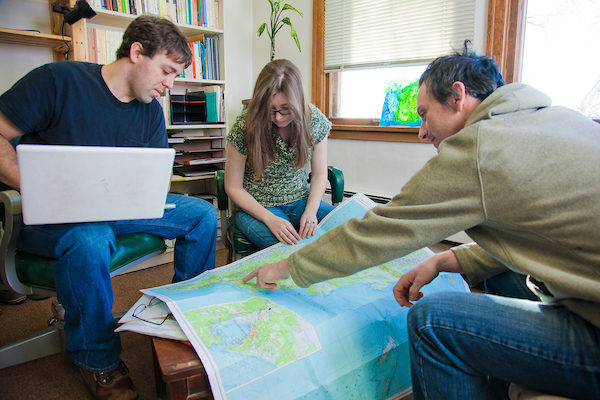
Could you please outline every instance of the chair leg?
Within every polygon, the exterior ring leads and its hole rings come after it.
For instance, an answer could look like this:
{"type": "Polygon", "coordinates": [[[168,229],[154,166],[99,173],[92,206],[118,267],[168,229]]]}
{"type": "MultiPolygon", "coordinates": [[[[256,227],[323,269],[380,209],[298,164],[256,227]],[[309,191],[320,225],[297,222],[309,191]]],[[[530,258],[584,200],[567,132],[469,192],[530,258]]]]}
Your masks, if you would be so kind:
{"type": "Polygon", "coordinates": [[[58,300],[52,301],[52,310],[53,316],[48,322],[49,327],[1,346],[0,349],[0,369],[16,365],[62,352],[66,346],[66,337],[64,334],[64,310],[58,300]]]}
{"type": "Polygon", "coordinates": [[[0,369],[12,366],[47,356],[53,355],[62,352],[62,347],[59,328],[55,326],[50,327],[14,341],[6,344],[0,347],[0,369]]]}
{"type": "MultiPolygon", "coordinates": [[[[60,353],[64,351],[66,347],[66,337],[64,333],[64,307],[55,299],[52,303],[52,309],[53,317],[48,321],[49,327],[9,343],[0,346],[0,369],[9,367],[48,356],[60,353]]],[[[113,313],[114,320],[117,321],[125,314],[125,312],[113,313]]]]}

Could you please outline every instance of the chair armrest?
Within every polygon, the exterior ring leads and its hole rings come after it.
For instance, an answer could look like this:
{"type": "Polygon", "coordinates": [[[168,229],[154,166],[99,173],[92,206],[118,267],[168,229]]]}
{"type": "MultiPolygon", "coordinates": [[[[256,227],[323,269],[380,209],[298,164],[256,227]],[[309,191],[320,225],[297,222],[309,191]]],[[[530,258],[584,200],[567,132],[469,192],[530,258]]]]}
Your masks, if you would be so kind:
{"type": "Polygon", "coordinates": [[[228,208],[229,204],[228,197],[225,191],[224,180],[224,170],[217,170],[215,173],[215,183],[217,190],[217,205],[219,212],[221,231],[221,238],[222,242],[229,251],[228,254],[228,263],[231,262],[231,256],[233,249],[232,244],[228,238],[229,222],[228,208]]]}
{"type": "Polygon", "coordinates": [[[225,190],[224,177],[224,170],[217,170],[215,173],[215,182],[217,190],[218,210],[228,210],[228,197],[225,190]]]}
{"type": "Polygon", "coordinates": [[[31,288],[22,284],[19,280],[17,276],[15,261],[15,254],[16,244],[20,231],[22,223],[21,208],[21,198],[19,193],[15,190],[8,190],[0,192],[0,200],[4,204],[5,212],[5,216],[0,244],[0,277],[2,281],[1,285],[5,288],[23,294],[31,294],[33,293],[31,288]]]}
{"type": "Polygon", "coordinates": [[[5,212],[10,214],[14,216],[21,214],[21,197],[19,193],[15,190],[10,190],[0,191],[0,200],[4,204],[5,212]]]}
{"type": "Polygon", "coordinates": [[[343,172],[338,168],[334,166],[328,166],[328,179],[330,183],[332,194],[332,203],[335,204],[342,202],[344,197],[344,179],[343,172]]]}

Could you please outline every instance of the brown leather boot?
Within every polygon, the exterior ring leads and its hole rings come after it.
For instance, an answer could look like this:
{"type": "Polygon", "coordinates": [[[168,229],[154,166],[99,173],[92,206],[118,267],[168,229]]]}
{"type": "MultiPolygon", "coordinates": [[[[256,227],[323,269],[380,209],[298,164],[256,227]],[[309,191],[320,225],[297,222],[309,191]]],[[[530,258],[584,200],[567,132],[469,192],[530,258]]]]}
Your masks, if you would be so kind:
{"type": "Polygon", "coordinates": [[[134,400],[138,399],[138,394],[132,381],[128,374],[128,369],[122,360],[118,367],[112,371],[101,373],[94,373],[80,367],[79,370],[88,389],[95,398],[101,400],[134,400]]]}

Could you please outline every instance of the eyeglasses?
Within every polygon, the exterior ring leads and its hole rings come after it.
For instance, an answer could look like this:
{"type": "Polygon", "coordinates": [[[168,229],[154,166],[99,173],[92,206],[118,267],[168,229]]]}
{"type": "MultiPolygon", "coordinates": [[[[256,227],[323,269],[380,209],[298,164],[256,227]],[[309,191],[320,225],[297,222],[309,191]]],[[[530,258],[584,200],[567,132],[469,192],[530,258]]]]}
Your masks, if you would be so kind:
{"type": "Polygon", "coordinates": [[[287,109],[282,109],[280,110],[271,110],[271,116],[274,117],[278,113],[282,116],[287,116],[291,114],[292,113],[291,110],[287,109]]]}
{"type": "Polygon", "coordinates": [[[140,317],[140,315],[143,311],[163,302],[159,299],[154,297],[146,304],[139,304],[134,310],[131,317],[138,319],[142,321],[156,325],[161,325],[168,319],[173,318],[172,313],[168,313],[165,317],[153,318],[159,320],[159,322],[145,319],[140,317]]]}

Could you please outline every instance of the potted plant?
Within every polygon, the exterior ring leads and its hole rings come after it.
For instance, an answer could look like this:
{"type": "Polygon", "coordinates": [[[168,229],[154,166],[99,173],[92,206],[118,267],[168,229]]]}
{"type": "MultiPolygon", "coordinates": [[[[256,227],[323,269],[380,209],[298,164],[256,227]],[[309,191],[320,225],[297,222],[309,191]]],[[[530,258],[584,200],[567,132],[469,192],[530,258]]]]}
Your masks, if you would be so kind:
{"type": "Polygon", "coordinates": [[[288,16],[281,19],[281,14],[286,10],[292,10],[298,13],[303,18],[303,14],[289,4],[285,4],[281,7],[282,0],[268,0],[271,6],[271,14],[269,24],[263,23],[257,31],[259,38],[265,30],[266,30],[271,42],[270,61],[274,60],[275,52],[275,36],[284,25],[289,25],[291,30],[291,36],[294,40],[300,52],[301,52],[301,47],[294,27],[288,16]]]}

